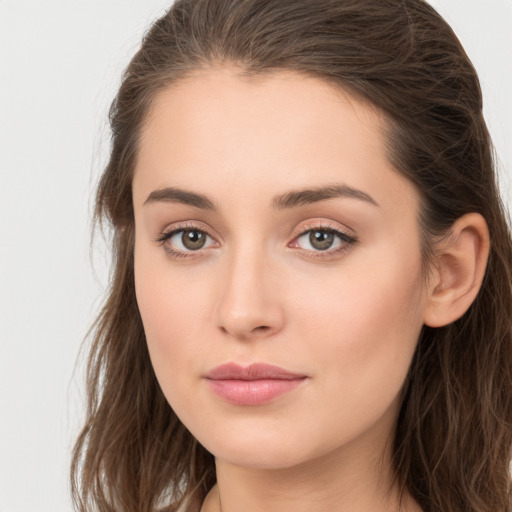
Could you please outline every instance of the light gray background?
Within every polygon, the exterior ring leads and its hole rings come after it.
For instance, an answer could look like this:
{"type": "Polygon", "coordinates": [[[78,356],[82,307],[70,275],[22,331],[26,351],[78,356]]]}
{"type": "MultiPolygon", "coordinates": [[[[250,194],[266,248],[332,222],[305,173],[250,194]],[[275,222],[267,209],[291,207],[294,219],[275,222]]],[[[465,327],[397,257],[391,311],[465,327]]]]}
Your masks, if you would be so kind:
{"type": "MultiPolygon", "coordinates": [[[[108,151],[107,109],[119,83],[120,75],[150,22],[169,5],[169,0],[0,0],[0,512],[70,512],[68,483],[69,454],[83,408],[81,364],[73,374],[80,344],[100,303],[106,282],[108,254],[99,239],[94,249],[94,272],[89,251],[89,224],[92,192],[108,151]]],[[[432,2],[453,26],[480,74],[485,96],[485,111],[501,163],[502,189],[506,202],[511,205],[512,143],[512,0],[437,0],[432,2]]]]}

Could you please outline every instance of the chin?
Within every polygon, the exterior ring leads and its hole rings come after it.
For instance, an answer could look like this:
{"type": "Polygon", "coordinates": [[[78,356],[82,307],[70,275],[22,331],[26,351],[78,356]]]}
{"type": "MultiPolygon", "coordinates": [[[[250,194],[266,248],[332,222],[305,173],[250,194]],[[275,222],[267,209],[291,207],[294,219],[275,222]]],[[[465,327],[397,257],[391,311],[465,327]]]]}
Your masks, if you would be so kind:
{"type": "Polygon", "coordinates": [[[307,461],[307,457],[302,456],[296,452],[292,451],[287,451],[273,447],[268,447],[264,448],[258,447],[254,447],[254,449],[248,449],[248,447],[241,447],[238,451],[236,448],[230,447],[229,449],[223,450],[219,450],[218,454],[213,453],[216,459],[230,464],[235,466],[253,469],[268,470],[281,470],[293,468],[307,461]]]}
{"type": "Polygon", "coordinates": [[[252,430],[254,431],[243,430],[235,434],[228,434],[224,431],[215,432],[211,431],[204,436],[198,433],[197,439],[217,460],[241,467],[257,469],[276,470],[292,468],[310,460],[320,457],[329,452],[329,448],[319,443],[315,443],[314,439],[310,436],[305,437],[301,436],[283,435],[275,430],[262,435],[262,431],[252,430]]]}

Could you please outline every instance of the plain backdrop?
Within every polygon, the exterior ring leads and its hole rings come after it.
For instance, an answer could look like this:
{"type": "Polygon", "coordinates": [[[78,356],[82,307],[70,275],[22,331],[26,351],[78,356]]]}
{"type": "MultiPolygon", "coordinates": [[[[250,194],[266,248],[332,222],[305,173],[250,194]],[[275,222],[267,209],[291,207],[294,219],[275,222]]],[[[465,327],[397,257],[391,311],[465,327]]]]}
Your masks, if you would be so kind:
{"type": "MultiPolygon", "coordinates": [[[[106,112],[119,84],[121,74],[150,23],[170,5],[168,0],[0,0],[0,512],[70,512],[68,471],[71,447],[83,412],[83,364],[75,365],[81,342],[101,302],[107,281],[108,252],[99,236],[90,252],[90,218],[93,188],[108,155],[109,137],[106,112]]],[[[485,112],[498,153],[504,201],[512,205],[511,185],[512,163],[512,0],[437,0],[432,2],[455,29],[479,72],[485,96],[485,112]]]]}

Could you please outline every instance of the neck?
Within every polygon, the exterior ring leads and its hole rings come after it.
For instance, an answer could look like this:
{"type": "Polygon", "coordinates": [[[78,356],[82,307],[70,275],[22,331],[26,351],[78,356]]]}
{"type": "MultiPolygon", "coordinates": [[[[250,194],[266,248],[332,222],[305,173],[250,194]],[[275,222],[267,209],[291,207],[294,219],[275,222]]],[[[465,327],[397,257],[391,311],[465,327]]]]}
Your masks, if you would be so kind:
{"type": "Polygon", "coordinates": [[[283,469],[267,469],[240,467],[221,460],[216,461],[217,483],[208,496],[202,509],[203,512],[295,512],[396,512],[421,512],[420,508],[408,494],[401,501],[397,489],[392,487],[391,452],[387,442],[384,451],[377,453],[364,449],[361,445],[350,447],[345,446],[342,450],[306,463],[283,469]]]}

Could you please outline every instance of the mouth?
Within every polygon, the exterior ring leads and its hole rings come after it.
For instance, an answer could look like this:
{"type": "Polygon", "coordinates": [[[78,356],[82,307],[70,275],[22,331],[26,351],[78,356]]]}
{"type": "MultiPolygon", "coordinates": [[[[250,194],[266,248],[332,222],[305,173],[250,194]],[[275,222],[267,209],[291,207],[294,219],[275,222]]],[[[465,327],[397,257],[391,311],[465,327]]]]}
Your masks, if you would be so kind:
{"type": "Polygon", "coordinates": [[[260,363],[253,364],[245,367],[234,363],[229,363],[217,367],[210,371],[205,376],[211,390],[222,399],[232,404],[253,406],[266,404],[295,389],[303,383],[308,377],[303,374],[294,373],[276,366],[260,363]]]}

